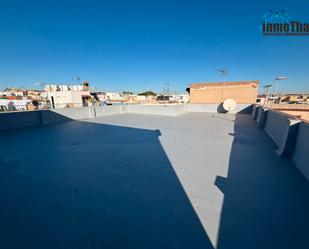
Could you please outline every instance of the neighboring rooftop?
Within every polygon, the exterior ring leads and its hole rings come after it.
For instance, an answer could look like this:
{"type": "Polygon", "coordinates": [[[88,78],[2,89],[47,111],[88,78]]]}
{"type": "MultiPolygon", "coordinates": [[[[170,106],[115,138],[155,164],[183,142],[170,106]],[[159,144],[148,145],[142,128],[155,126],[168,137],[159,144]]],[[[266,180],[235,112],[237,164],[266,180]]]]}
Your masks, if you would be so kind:
{"type": "Polygon", "coordinates": [[[257,80],[251,80],[247,81],[243,81],[227,82],[211,82],[207,83],[203,82],[199,83],[191,83],[188,88],[197,89],[212,86],[248,86],[246,85],[257,87],[259,83],[259,81],[257,80]]]}
{"type": "Polygon", "coordinates": [[[54,125],[31,127],[1,132],[0,171],[0,249],[13,248],[50,249],[61,248],[155,248],[251,249],[270,248],[275,249],[308,248],[309,242],[309,183],[301,173],[287,160],[275,154],[276,146],[263,130],[258,127],[248,114],[187,113],[175,117],[126,113],[81,121],[72,121],[54,125]]]}

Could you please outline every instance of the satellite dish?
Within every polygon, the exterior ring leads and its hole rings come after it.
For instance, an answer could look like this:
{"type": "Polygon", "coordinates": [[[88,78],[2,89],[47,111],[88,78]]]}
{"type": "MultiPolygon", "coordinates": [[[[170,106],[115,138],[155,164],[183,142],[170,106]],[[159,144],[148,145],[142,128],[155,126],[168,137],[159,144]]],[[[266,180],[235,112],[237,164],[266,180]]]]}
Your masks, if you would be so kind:
{"type": "Polygon", "coordinates": [[[237,104],[236,104],[235,100],[231,99],[226,99],[223,103],[223,108],[226,112],[233,111],[236,107],[237,104]]]}

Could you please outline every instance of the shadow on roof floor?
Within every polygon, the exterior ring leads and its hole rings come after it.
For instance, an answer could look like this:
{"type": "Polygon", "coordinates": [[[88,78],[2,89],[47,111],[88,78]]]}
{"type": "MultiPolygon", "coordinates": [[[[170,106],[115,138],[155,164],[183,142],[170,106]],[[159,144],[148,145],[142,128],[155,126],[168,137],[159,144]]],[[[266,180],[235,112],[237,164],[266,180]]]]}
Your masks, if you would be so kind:
{"type": "Polygon", "coordinates": [[[213,248],[198,218],[159,141],[160,131],[115,126],[76,121],[55,125],[28,128],[0,133],[3,145],[0,154],[0,222],[0,249],[23,248],[40,249],[71,248],[155,248],[201,248],[208,249],[213,248]]]}
{"type": "Polygon", "coordinates": [[[224,198],[217,247],[219,249],[227,249],[231,248],[244,249],[258,249],[262,248],[279,249],[289,249],[293,248],[304,249],[309,247],[309,184],[305,178],[293,165],[283,158],[278,160],[273,143],[263,130],[259,130],[261,134],[256,134],[256,124],[242,115],[236,115],[234,130],[234,138],[230,156],[228,178],[217,177],[216,184],[224,194],[224,198]],[[268,140],[268,144],[264,142],[268,140]]]}

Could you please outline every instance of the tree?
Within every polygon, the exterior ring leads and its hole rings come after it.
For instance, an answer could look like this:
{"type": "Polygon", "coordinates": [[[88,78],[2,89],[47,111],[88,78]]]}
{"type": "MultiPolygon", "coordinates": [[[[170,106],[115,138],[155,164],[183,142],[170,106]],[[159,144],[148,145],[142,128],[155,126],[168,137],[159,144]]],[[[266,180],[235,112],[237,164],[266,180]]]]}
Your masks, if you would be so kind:
{"type": "Polygon", "coordinates": [[[122,94],[125,95],[133,95],[133,92],[127,91],[123,91],[122,94]]]}
{"type": "Polygon", "coordinates": [[[156,96],[157,94],[151,91],[146,91],[141,93],[137,94],[140,96],[156,96]]]}

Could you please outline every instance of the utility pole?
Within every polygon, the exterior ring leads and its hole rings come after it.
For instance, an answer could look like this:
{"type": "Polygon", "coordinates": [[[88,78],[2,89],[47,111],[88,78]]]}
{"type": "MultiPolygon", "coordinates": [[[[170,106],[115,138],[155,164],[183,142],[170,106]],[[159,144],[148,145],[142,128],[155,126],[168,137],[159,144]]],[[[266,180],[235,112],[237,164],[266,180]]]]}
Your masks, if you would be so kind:
{"type": "Polygon", "coordinates": [[[167,90],[168,102],[170,98],[170,91],[169,87],[170,89],[170,84],[169,83],[165,84],[167,85],[167,90]]]}

